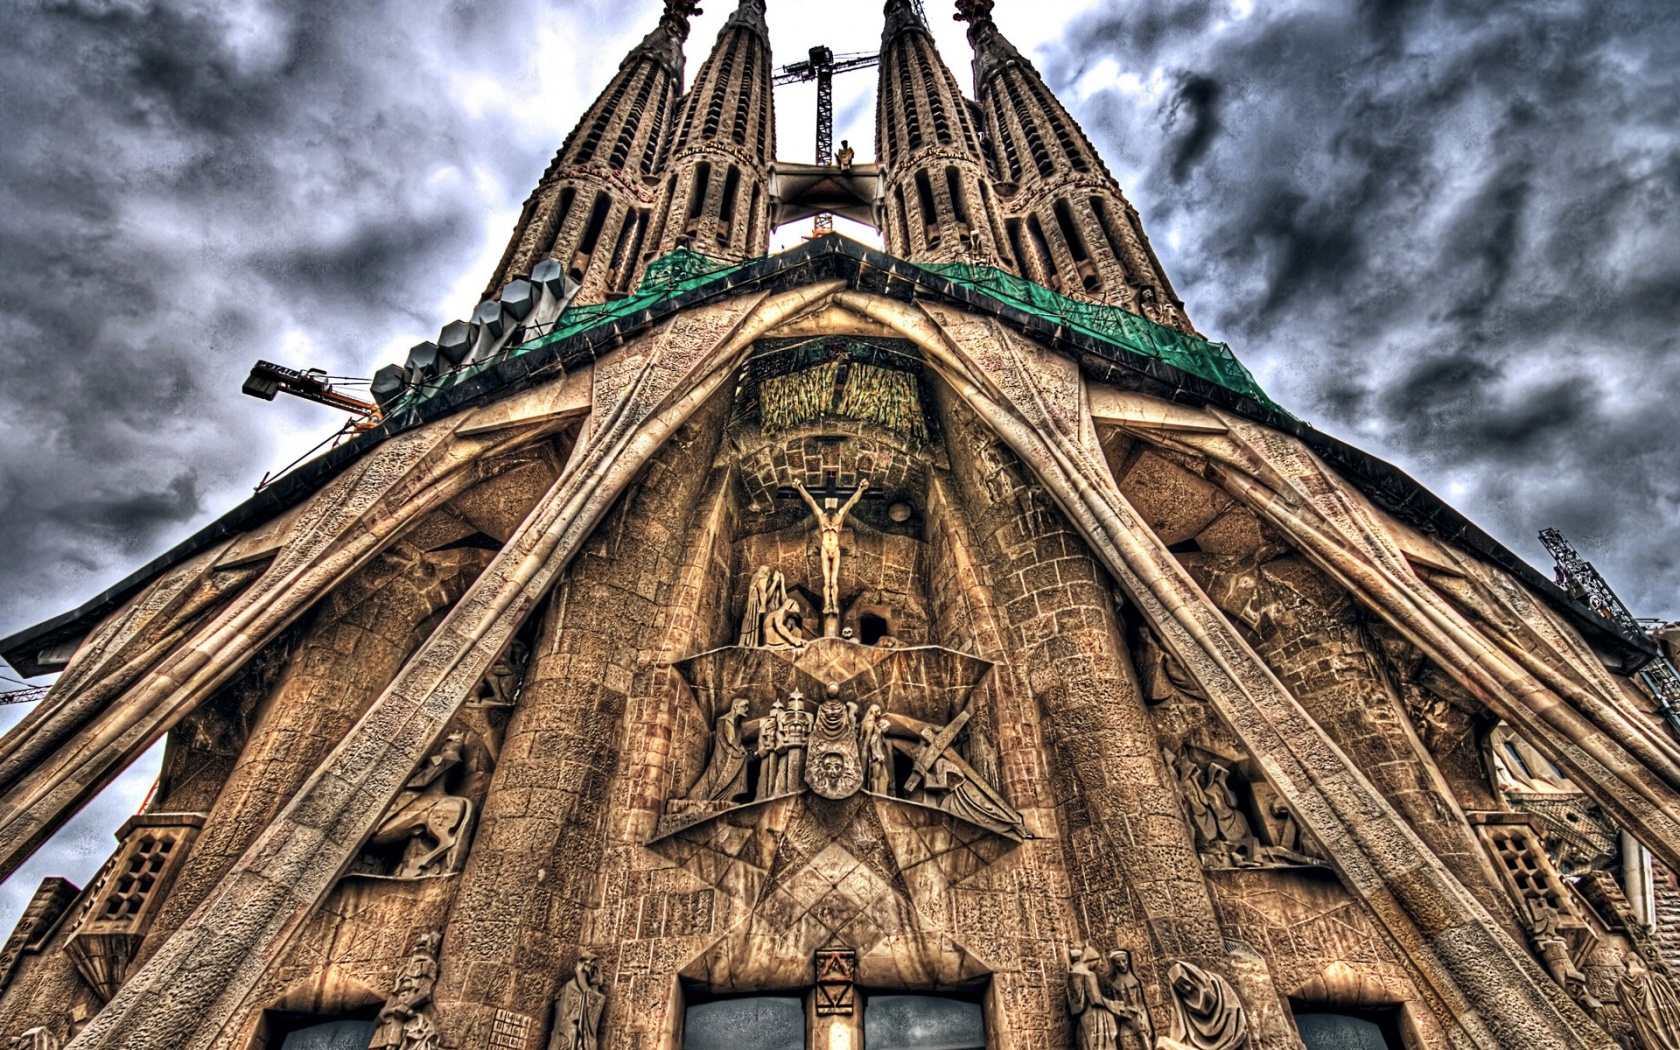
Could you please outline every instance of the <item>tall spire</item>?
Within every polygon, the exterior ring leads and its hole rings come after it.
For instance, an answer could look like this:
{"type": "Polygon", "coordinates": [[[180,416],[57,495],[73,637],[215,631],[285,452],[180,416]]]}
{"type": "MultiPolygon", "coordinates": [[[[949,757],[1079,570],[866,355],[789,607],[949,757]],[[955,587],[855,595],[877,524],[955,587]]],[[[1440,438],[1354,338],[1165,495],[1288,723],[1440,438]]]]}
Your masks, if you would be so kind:
{"type": "Polygon", "coordinates": [[[655,199],[661,158],[666,149],[684,67],[683,43],[688,35],[690,18],[701,12],[695,0],[667,0],[658,26],[626,55],[614,77],[571,132],[526,202],[510,243],[485,293],[488,299],[509,279],[526,274],[541,259],[556,259],[582,287],[576,302],[598,302],[622,290],[632,277],[633,263],[655,199]]]}
{"type": "Polygon", "coordinates": [[[888,0],[885,7],[877,99],[877,151],[884,177],[885,202],[882,228],[888,249],[908,259],[934,261],[968,260],[1014,265],[1004,240],[974,118],[952,74],[943,62],[931,36],[907,0],[888,0]]]}
{"type": "Polygon", "coordinates": [[[967,36],[974,50],[975,93],[982,109],[998,175],[1009,240],[1026,277],[1069,295],[1114,304],[1187,331],[1193,331],[1136,213],[1080,127],[1045,84],[1033,65],[1004,37],[991,17],[995,0],[956,0],[957,20],[969,22],[967,36]]]}
{"type": "Polygon", "coordinates": [[[762,0],[740,0],[682,103],[663,186],[640,264],[680,246],[719,259],[735,261],[765,253],[769,239],[768,171],[775,154],[771,55],[762,0]]]}

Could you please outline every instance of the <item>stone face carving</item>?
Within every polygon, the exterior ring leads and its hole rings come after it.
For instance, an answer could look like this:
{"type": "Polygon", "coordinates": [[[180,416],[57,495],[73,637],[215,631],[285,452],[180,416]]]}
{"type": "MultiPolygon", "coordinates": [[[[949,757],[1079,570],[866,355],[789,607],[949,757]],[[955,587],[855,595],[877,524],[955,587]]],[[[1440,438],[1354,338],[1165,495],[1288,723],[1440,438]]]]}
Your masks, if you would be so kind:
{"type": "Polygon", "coordinates": [[[370,1043],[370,1050],[439,1050],[438,1035],[431,1017],[430,1006],[438,975],[437,955],[442,936],[434,930],[420,936],[389,997],[377,1016],[378,1027],[370,1043]]]}
{"type": "Polygon", "coordinates": [[[1158,1043],[1159,1050],[1234,1050],[1247,1044],[1249,1032],[1245,1010],[1231,985],[1222,977],[1204,970],[1191,963],[1181,961],[1173,964],[1167,975],[1174,1011],[1170,1034],[1158,1043]]]}
{"type": "Polygon", "coordinates": [[[859,731],[856,716],[856,705],[829,699],[819,705],[810,734],[804,773],[804,779],[818,795],[832,799],[848,798],[864,785],[863,765],[859,752],[859,731]]]}
{"type": "Polygon", "coordinates": [[[1680,997],[1667,972],[1647,966],[1636,954],[1631,953],[1624,957],[1624,972],[1620,980],[1621,1002],[1630,1024],[1644,1050],[1680,1050],[1680,997]]]}
{"type": "Polygon", "coordinates": [[[596,1050],[606,994],[600,981],[596,959],[591,953],[583,952],[578,958],[573,975],[562,988],[555,1002],[554,1024],[547,1050],[596,1050]]]}
{"type": "Polygon", "coordinates": [[[748,711],[748,702],[744,699],[736,699],[729,711],[719,718],[715,725],[711,758],[703,774],[690,790],[685,798],[692,801],[733,801],[746,793],[746,751],[742,735],[742,722],[748,711]]]}
{"type": "Polygon", "coordinates": [[[1069,963],[1067,997],[1070,1014],[1074,1017],[1077,1050],[1119,1050],[1121,1025],[1134,1014],[1129,1007],[1110,996],[1102,986],[1092,964],[1097,954],[1088,947],[1076,947],[1069,950],[1069,963]]]}
{"type": "Polygon", "coordinates": [[[858,487],[844,503],[836,507],[837,497],[825,498],[822,505],[802,486],[796,486],[796,490],[808,506],[816,520],[819,531],[819,547],[823,587],[824,636],[836,636],[838,632],[840,535],[846,517],[869,488],[869,478],[859,478],[858,487]]]}
{"type": "Polygon", "coordinates": [[[454,872],[464,857],[472,813],[472,804],[468,799],[447,793],[446,785],[450,774],[466,762],[465,733],[451,732],[437,752],[425,760],[398,795],[368,841],[375,848],[404,844],[403,854],[392,874],[399,879],[454,872]]]}

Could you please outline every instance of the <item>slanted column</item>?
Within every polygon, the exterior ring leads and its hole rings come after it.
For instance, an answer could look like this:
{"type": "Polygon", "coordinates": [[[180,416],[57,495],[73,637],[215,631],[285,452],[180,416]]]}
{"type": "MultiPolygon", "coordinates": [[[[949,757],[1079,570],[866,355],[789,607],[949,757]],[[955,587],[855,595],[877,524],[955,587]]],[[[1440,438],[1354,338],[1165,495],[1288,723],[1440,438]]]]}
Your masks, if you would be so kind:
{"type": "Polygon", "coordinates": [[[1164,992],[1171,963],[1185,960],[1233,979],[1258,1035],[1256,1046],[1292,1046],[1277,993],[1264,969],[1234,970],[1174,784],[1161,756],[1159,738],[1147,711],[1117,622],[1114,596],[1084,542],[1040,489],[1027,481],[1016,459],[962,409],[953,406],[944,418],[957,488],[987,563],[997,606],[1003,611],[1003,647],[1007,661],[1037,701],[1050,778],[1065,817],[1062,839],[1077,926],[1065,948],[1088,943],[1103,952],[1120,946],[1136,953],[1157,1019],[1171,1016],[1164,992]]]}
{"type": "MultiPolygon", "coordinates": [[[[546,1033],[551,1002],[574,965],[587,914],[601,893],[601,859],[609,835],[611,786],[625,758],[624,719],[635,676],[651,664],[682,554],[681,536],[703,492],[727,407],[719,402],[701,410],[654,458],[639,481],[593,533],[550,598],[533,650],[519,705],[512,716],[443,940],[436,1013],[446,1046],[488,1046],[498,1012],[531,1018],[533,1031],[546,1033]]],[[[598,951],[600,972],[611,999],[618,979],[614,945],[598,951]]]]}

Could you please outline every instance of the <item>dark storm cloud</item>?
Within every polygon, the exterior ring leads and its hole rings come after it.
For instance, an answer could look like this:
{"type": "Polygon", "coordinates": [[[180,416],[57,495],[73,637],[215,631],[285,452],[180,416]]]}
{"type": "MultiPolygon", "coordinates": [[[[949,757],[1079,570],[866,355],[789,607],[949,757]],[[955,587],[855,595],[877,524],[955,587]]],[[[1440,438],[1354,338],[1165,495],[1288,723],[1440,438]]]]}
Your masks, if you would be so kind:
{"type": "Polygon", "coordinates": [[[1538,565],[1550,565],[1533,536],[1544,525],[1563,527],[1642,615],[1680,617],[1680,468],[1675,455],[1680,407],[1680,7],[1663,0],[1539,4],[1387,0],[1114,3],[1096,8],[1042,56],[1042,67],[1069,101],[1117,170],[1142,173],[1127,187],[1198,325],[1232,344],[1277,399],[1308,420],[1400,465],[1538,565]],[[1107,59],[1145,86],[1093,84],[1088,72],[1107,59]]]}

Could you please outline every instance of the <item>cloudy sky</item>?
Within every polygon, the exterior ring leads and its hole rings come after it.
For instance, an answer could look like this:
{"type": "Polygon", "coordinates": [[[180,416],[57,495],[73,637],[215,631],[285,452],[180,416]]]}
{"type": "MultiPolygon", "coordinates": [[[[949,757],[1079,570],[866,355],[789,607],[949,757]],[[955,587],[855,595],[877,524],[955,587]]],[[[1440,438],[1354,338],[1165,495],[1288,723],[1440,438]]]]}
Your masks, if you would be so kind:
{"type": "MultiPolygon", "coordinates": [[[[1399,465],[1537,565],[1549,565],[1533,536],[1543,525],[1562,527],[1642,616],[1680,617],[1680,486],[1673,455],[1680,422],[1680,199],[1680,7],[1669,0],[1436,0],[999,0],[997,19],[1084,123],[1133,201],[1199,327],[1232,345],[1275,399],[1314,424],[1399,465]]],[[[15,0],[0,6],[0,635],[78,604],[246,496],[260,479],[328,436],[341,420],[317,406],[243,398],[238,385],[256,358],[362,377],[472,308],[526,194],[582,108],[657,15],[658,0],[15,0]]],[[[0,891],[0,935],[44,874],[87,879],[156,774],[156,754],[144,759],[0,891]]],[[[812,44],[865,52],[879,43],[875,4],[772,0],[769,16],[778,62],[798,60],[812,44]]],[[[873,135],[873,75],[837,80],[837,131],[868,157],[873,135]]],[[[778,94],[781,156],[808,159],[815,92],[807,85],[778,94]]],[[[967,84],[967,47],[943,0],[926,0],[945,57],[967,84]]],[[[727,14],[730,0],[712,0],[688,42],[692,72],[727,14]]],[[[0,706],[0,728],[23,710],[0,706]]]]}

